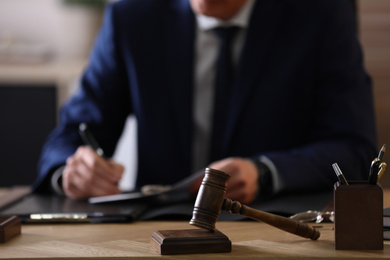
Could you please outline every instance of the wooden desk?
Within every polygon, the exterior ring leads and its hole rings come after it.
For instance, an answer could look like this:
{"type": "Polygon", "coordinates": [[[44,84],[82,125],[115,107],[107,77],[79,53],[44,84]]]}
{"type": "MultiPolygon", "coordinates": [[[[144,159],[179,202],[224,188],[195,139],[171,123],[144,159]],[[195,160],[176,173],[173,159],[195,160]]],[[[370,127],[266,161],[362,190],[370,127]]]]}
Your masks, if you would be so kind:
{"type": "MultiPolygon", "coordinates": [[[[74,225],[26,225],[22,227],[22,235],[0,246],[0,258],[15,259],[23,259],[27,258],[38,259],[56,258],[87,259],[95,258],[104,259],[123,259],[127,258],[140,259],[153,259],[162,257],[151,249],[149,240],[151,235],[155,230],[175,229],[186,229],[191,228],[187,221],[173,222],[163,222],[139,222],[131,224],[108,224],[96,225],[92,224],[74,225]]],[[[242,259],[273,258],[297,259],[332,258],[337,259],[360,258],[390,258],[390,242],[385,242],[384,251],[344,251],[334,250],[334,231],[330,229],[324,229],[319,240],[315,241],[303,238],[284,232],[262,223],[247,221],[249,222],[217,222],[218,229],[228,236],[232,242],[232,252],[215,254],[163,256],[169,259],[190,259],[202,257],[204,259],[226,258],[228,257],[242,259]]],[[[331,228],[332,224],[326,224],[327,228],[331,228]]]]}
{"type": "MultiPolygon", "coordinates": [[[[188,221],[146,221],[126,224],[87,224],[65,225],[22,225],[22,235],[15,238],[4,244],[0,244],[0,259],[46,259],[50,258],[91,259],[95,258],[104,259],[153,259],[163,257],[150,248],[150,236],[156,230],[184,229],[195,228],[188,224],[188,221]]],[[[167,259],[191,259],[195,258],[212,259],[228,258],[245,259],[276,259],[280,258],[289,259],[326,259],[331,258],[335,259],[368,258],[373,259],[390,258],[390,241],[384,241],[384,250],[372,251],[342,251],[334,249],[334,235],[333,224],[324,224],[324,229],[321,229],[321,237],[316,241],[302,238],[261,223],[249,221],[239,222],[220,222],[216,223],[219,230],[229,237],[232,242],[232,252],[215,254],[162,256],[167,259]]],[[[384,207],[390,206],[390,190],[384,190],[384,207]]]]}

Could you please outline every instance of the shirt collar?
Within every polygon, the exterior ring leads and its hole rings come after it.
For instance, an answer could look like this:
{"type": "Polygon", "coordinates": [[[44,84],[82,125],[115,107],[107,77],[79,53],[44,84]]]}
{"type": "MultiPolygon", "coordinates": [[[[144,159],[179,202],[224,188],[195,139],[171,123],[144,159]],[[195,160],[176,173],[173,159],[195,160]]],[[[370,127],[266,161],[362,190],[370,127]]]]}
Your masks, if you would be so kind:
{"type": "Polygon", "coordinates": [[[241,9],[235,16],[228,20],[223,20],[213,17],[211,17],[199,14],[196,14],[197,25],[200,30],[204,31],[216,28],[216,27],[227,26],[235,25],[241,28],[245,28],[248,27],[251,11],[255,2],[255,0],[248,0],[245,4],[241,9]]]}

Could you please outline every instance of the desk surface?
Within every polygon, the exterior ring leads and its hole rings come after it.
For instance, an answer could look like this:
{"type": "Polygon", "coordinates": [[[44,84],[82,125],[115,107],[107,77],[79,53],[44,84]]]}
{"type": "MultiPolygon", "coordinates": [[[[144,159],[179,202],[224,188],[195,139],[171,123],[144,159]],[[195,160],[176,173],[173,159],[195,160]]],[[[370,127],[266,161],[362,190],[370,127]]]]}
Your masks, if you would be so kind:
{"type": "MultiPolygon", "coordinates": [[[[108,224],[96,225],[92,224],[74,225],[30,225],[22,227],[22,235],[0,246],[0,258],[14,259],[35,258],[33,259],[55,258],[88,259],[92,258],[107,259],[121,259],[125,258],[144,259],[154,259],[162,256],[152,250],[150,244],[150,236],[156,230],[172,230],[193,228],[186,221],[140,222],[130,224],[108,224]]],[[[204,259],[210,259],[230,257],[243,259],[266,258],[306,259],[325,258],[345,259],[357,257],[373,258],[390,258],[390,242],[385,242],[384,251],[344,251],[334,250],[334,231],[330,229],[333,225],[329,224],[324,225],[327,229],[322,229],[320,239],[316,241],[302,238],[279,230],[263,223],[247,221],[243,222],[217,222],[217,228],[232,240],[232,252],[214,254],[163,256],[167,258],[188,259],[200,257],[204,259]]]]}
{"type": "MultiPolygon", "coordinates": [[[[0,244],[0,259],[50,259],[54,258],[87,259],[97,258],[102,259],[124,259],[128,258],[139,259],[152,259],[162,257],[150,247],[150,235],[157,230],[173,230],[195,228],[188,224],[188,221],[143,221],[129,224],[84,224],[62,225],[22,225],[22,234],[4,244],[0,244]]],[[[314,259],[319,258],[323,259],[332,258],[336,259],[365,258],[375,259],[384,258],[390,258],[390,241],[384,241],[384,250],[372,251],[346,251],[334,249],[334,235],[333,224],[324,224],[321,230],[321,237],[316,241],[302,238],[280,230],[265,224],[252,221],[232,222],[225,222],[221,221],[216,223],[219,230],[229,237],[232,242],[232,252],[213,254],[164,256],[164,258],[189,259],[201,257],[205,259],[216,259],[229,257],[243,259],[255,259],[259,258],[274,259],[280,258],[289,259],[314,259]]],[[[384,207],[390,206],[390,190],[384,190],[384,207]]]]}

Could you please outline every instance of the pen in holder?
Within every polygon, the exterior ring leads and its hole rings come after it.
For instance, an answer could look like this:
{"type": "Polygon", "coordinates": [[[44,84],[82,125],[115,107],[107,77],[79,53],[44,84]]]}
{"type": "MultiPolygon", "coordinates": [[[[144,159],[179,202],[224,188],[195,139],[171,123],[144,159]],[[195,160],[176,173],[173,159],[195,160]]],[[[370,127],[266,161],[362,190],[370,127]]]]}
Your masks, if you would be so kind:
{"type": "Polygon", "coordinates": [[[383,190],[379,184],[371,185],[364,181],[350,181],[348,185],[343,185],[337,181],[334,186],[334,201],[335,223],[335,249],[339,250],[383,250],[383,190]]]}

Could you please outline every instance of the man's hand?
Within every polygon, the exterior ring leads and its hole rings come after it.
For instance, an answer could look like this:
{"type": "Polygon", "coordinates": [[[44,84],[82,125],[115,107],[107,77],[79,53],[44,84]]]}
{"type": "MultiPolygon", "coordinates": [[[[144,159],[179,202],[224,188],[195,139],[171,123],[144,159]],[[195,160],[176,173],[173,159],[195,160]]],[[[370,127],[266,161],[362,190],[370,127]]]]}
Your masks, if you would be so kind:
{"type": "Polygon", "coordinates": [[[258,185],[258,171],[256,165],[251,161],[247,159],[231,157],[213,163],[208,167],[214,169],[223,171],[232,175],[228,183],[227,193],[226,196],[232,200],[236,200],[244,204],[248,204],[254,201],[258,193],[259,188],[258,185]]]}
{"type": "Polygon", "coordinates": [[[121,178],[124,171],[124,167],[110,159],[107,160],[98,155],[95,151],[86,146],[80,146],[75,154],[67,159],[66,166],[63,173],[62,182],[63,190],[68,197],[75,199],[80,199],[99,196],[118,194],[120,191],[117,184],[121,178]]]}
{"type": "MultiPolygon", "coordinates": [[[[256,165],[251,161],[247,159],[231,157],[213,163],[208,167],[214,169],[223,171],[232,175],[228,183],[227,192],[226,196],[232,200],[236,200],[244,204],[248,204],[254,201],[257,195],[259,190],[258,183],[259,174],[256,165]]],[[[203,176],[191,184],[190,190],[190,194],[195,195],[198,191],[202,181],[203,176]]]]}

